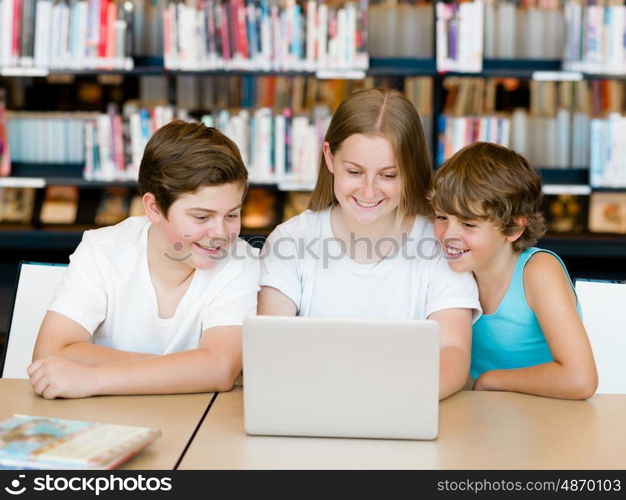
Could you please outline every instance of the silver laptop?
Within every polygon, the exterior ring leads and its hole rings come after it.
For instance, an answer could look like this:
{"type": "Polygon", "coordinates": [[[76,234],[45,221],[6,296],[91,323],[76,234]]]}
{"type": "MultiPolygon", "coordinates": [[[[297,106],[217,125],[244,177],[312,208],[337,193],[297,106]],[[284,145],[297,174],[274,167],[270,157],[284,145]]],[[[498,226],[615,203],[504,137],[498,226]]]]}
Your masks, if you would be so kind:
{"type": "Polygon", "coordinates": [[[272,435],[404,439],[435,439],[438,432],[439,354],[439,327],[435,321],[370,320],[264,316],[245,318],[243,329],[244,411],[245,430],[249,434],[272,435]]]}

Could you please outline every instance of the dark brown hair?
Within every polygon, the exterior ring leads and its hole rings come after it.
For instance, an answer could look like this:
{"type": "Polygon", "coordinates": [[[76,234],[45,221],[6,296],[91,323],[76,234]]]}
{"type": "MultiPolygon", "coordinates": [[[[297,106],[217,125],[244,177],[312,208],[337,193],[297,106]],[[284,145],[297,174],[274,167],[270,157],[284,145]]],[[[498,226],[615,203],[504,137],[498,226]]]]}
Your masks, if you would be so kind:
{"type": "MultiPolygon", "coordinates": [[[[430,181],[432,168],[420,119],[415,106],[401,93],[395,90],[374,88],[359,91],[353,94],[339,105],[332,118],[324,140],[329,143],[331,153],[335,154],[347,138],[355,134],[380,135],[389,140],[393,150],[403,187],[401,199],[398,211],[399,215],[408,215],[423,214],[427,212],[426,194],[430,181]]],[[[333,176],[328,169],[323,154],[320,158],[318,176],[309,207],[314,211],[322,210],[337,203],[333,185],[333,176]]]]}
{"type": "Polygon", "coordinates": [[[157,130],[147,143],[141,162],[139,172],[139,188],[142,195],[149,192],[153,194],[160,209],[166,216],[170,207],[182,194],[194,192],[202,187],[219,185],[237,182],[245,189],[247,185],[247,173],[238,148],[234,142],[216,129],[199,123],[192,123],[175,120],[157,130]]]}
{"type": "Polygon", "coordinates": [[[518,252],[532,246],[546,231],[545,219],[540,209],[543,197],[540,177],[523,156],[505,147],[493,143],[479,142],[465,147],[456,153],[439,167],[434,174],[432,187],[429,197],[432,209],[464,219],[483,219],[496,223],[504,235],[509,236],[520,229],[519,218],[526,218],[523,234],[513,243],[513,249],[518,252]]]}

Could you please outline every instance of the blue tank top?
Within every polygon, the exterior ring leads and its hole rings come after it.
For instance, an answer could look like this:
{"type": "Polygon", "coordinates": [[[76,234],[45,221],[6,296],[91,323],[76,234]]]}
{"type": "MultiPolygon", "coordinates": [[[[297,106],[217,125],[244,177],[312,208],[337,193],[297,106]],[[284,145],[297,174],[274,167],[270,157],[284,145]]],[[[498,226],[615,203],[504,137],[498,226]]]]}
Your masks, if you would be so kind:
{"type": "MultiPolygon", "coordinates": [[[[536,316],[527,303],[524,290],[523,273],[526,264],[532,255],[538,252],[548,252],[559,261],[569,278],[565,265],[557,255],[547,250],[531,247],[522,252],[518,257],[508,290],[494,313],[482,315],[473,326],[472,351],[470,374],[476,380],[483,372],[496,369],[511,369],[527,367],[553,361],[549,347],[536,316]]],[[[577,305],[579,316],[581,311],[577,305]]]]}

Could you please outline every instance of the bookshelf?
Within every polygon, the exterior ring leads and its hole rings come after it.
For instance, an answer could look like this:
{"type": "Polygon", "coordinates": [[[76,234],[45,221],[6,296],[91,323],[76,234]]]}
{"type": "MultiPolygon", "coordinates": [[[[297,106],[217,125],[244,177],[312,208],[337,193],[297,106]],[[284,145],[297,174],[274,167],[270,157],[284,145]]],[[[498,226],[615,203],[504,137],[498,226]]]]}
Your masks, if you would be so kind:
{"type": "MultiPolygon", "coordinates": [[[[432,82],[431,113],[425,113],[425,128],[431,131],[431,146],[434,157],[439,144],[441,118],[449,91],[446,87],[453,78],[494,79],[516,79],[526,82],[550,78],[576,78],[590,83],[598,80],[625,82],[626,71],[611,71],[612,65],[564,65],[563,60],[553,56],[543,59],[517,54],[510,56],[517,49],[507,44],[508,53],[493,54],[494,41],[484,40],[485,48],[479,71],[438,68],[438,45],[434,7],[418,2],[399,3],[397,13],[385,2],[370,1],[370,31],[363,31],[372,44],[368,67],[357,64],[352,67],[365,79],[347,80],[355,75],[343,68],[326,68],[335,80],[320,79],[320,67],[304,63],[252,66],[244,62],[198,66],[191,64],[171,64],[162,51],[163,35],[162,11],[158,1],[132,2],[144,18],[135,34],[132,67],[61,67],[55,65],[45,68],[7,66],[0,64],[0,87],[6,87],[14,102],[16,94],[22,93],[21,102],[14,110],[49,111],[56,109],[66,111],[77,109],[101,113],[106,112],[108,103],[115,103],[120,114],[128,99],[137,100],[146,89],[153,90],[157,83],[163,86],[160,104],[178,105],[190,102],[191,90],[203,94],[206,80],[214,81],[213,93],[217,94],[234,85],[226,79],[240,77],[240,88],[222,101],[214,100],[212,105],[233,110],[233,100],[250,106],[261,86],[254,86],[264,78],[275,78],[290,82],[275,99],[292,100],[294,91],[306,93],[306,79],[316,80],[319,95],[325,94],[321,88],[327,84],[326,93],[335,96],[325,104],[332,109],[342,93],[366,84],[384,84],[406,89],[408,79],[425,77],[432,82]],[[420,24],[429,18],[433,21],[422,30],[411,29],[410,22],[417,10],[420,24]],[[305,81],[303,90],[292,83],[297,79],[305,81]],[[419,43],[419,51],[406,50],[411,46],[419,43]],[[88,102],[82,98],[93,94],[99,95],[88,102]],[[420,42],[412,41],[417,31],[421,37],[420,42]]],[[[12,177],[0,178],[0,184],[32,182],[36,192],[33,214],[28,223],[18,227],[8,224],[0,225],[0,246],[7,260],[26,255],[39,260],[66,258],[79,241],[83,230],[94,225],[94,216],[103,192],[110,188],[126,188],[130,194],[137,191],[133,180],[85,180],[82,175],[83,163],[67,163],[53,167],[35,162],[25,163],[13,162],[12,177]],[[43,224],[38,220],[46,187],[73,186],[79,191],[79,216],[75,223],[63,226],[43,224]]],[[[541,244],[558,252],[587,276],[610,274],[611,269],[626,269],[626,235],[591,233],[584,230],[576,234],[552,234],[543,239],[541,244]]],[[[626,188],[591,186],[589,166],[581,163],[570,168],[540,168],[541,175],[552,193],[587,193],[579,196],[589,198],[589,193],[623,193],[626,188]]],[[[277,222],[281,220],[291,191],[304,190],[313,183],[275,182],[252,177],[252,187],[267,191],[272,200],[277,222]]],[[[243,228],[245,237],[263,237],[273,228],[271,224],[265,227],[243,228]]],[[[199,104],[182,117],[201,119],[203,103],[198,99],[199,104]]],[[[521,2],[529,12],[537,2],[521,2]]],[[[251,2],[227,0],[240,6],[251,2]]],[[[290,2],[290,6],[308,4],[311,2],[290,2]]],[[[0,0],[0,5],[7,9],[8,0],[0,0]]],[[[8,53],[0,51],[0,61],[8,53]]],[[[496,33],[491,37],[509,36],[496,33]]]]}

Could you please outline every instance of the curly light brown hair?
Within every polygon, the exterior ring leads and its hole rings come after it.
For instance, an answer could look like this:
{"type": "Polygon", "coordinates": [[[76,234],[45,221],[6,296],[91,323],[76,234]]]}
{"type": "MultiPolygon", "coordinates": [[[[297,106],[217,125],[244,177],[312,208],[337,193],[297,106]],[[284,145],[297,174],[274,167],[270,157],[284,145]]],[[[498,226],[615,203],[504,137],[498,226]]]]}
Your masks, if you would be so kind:
{"type": "Polygon", "coordinates": [[[522,234],[513,244],[514,251],[519,252],[534,245],[546,230],[545,220],[540,208],[543,198],[540,176],[524,157],[512,150],[496,144],[484,142],[478,142],[463,148],[442,164],[435,172],[428,197],[433,210],[468,220],[477,219],[490,221],[496,224],[505,236],[509,236],[523,228],[522,234]]]}

